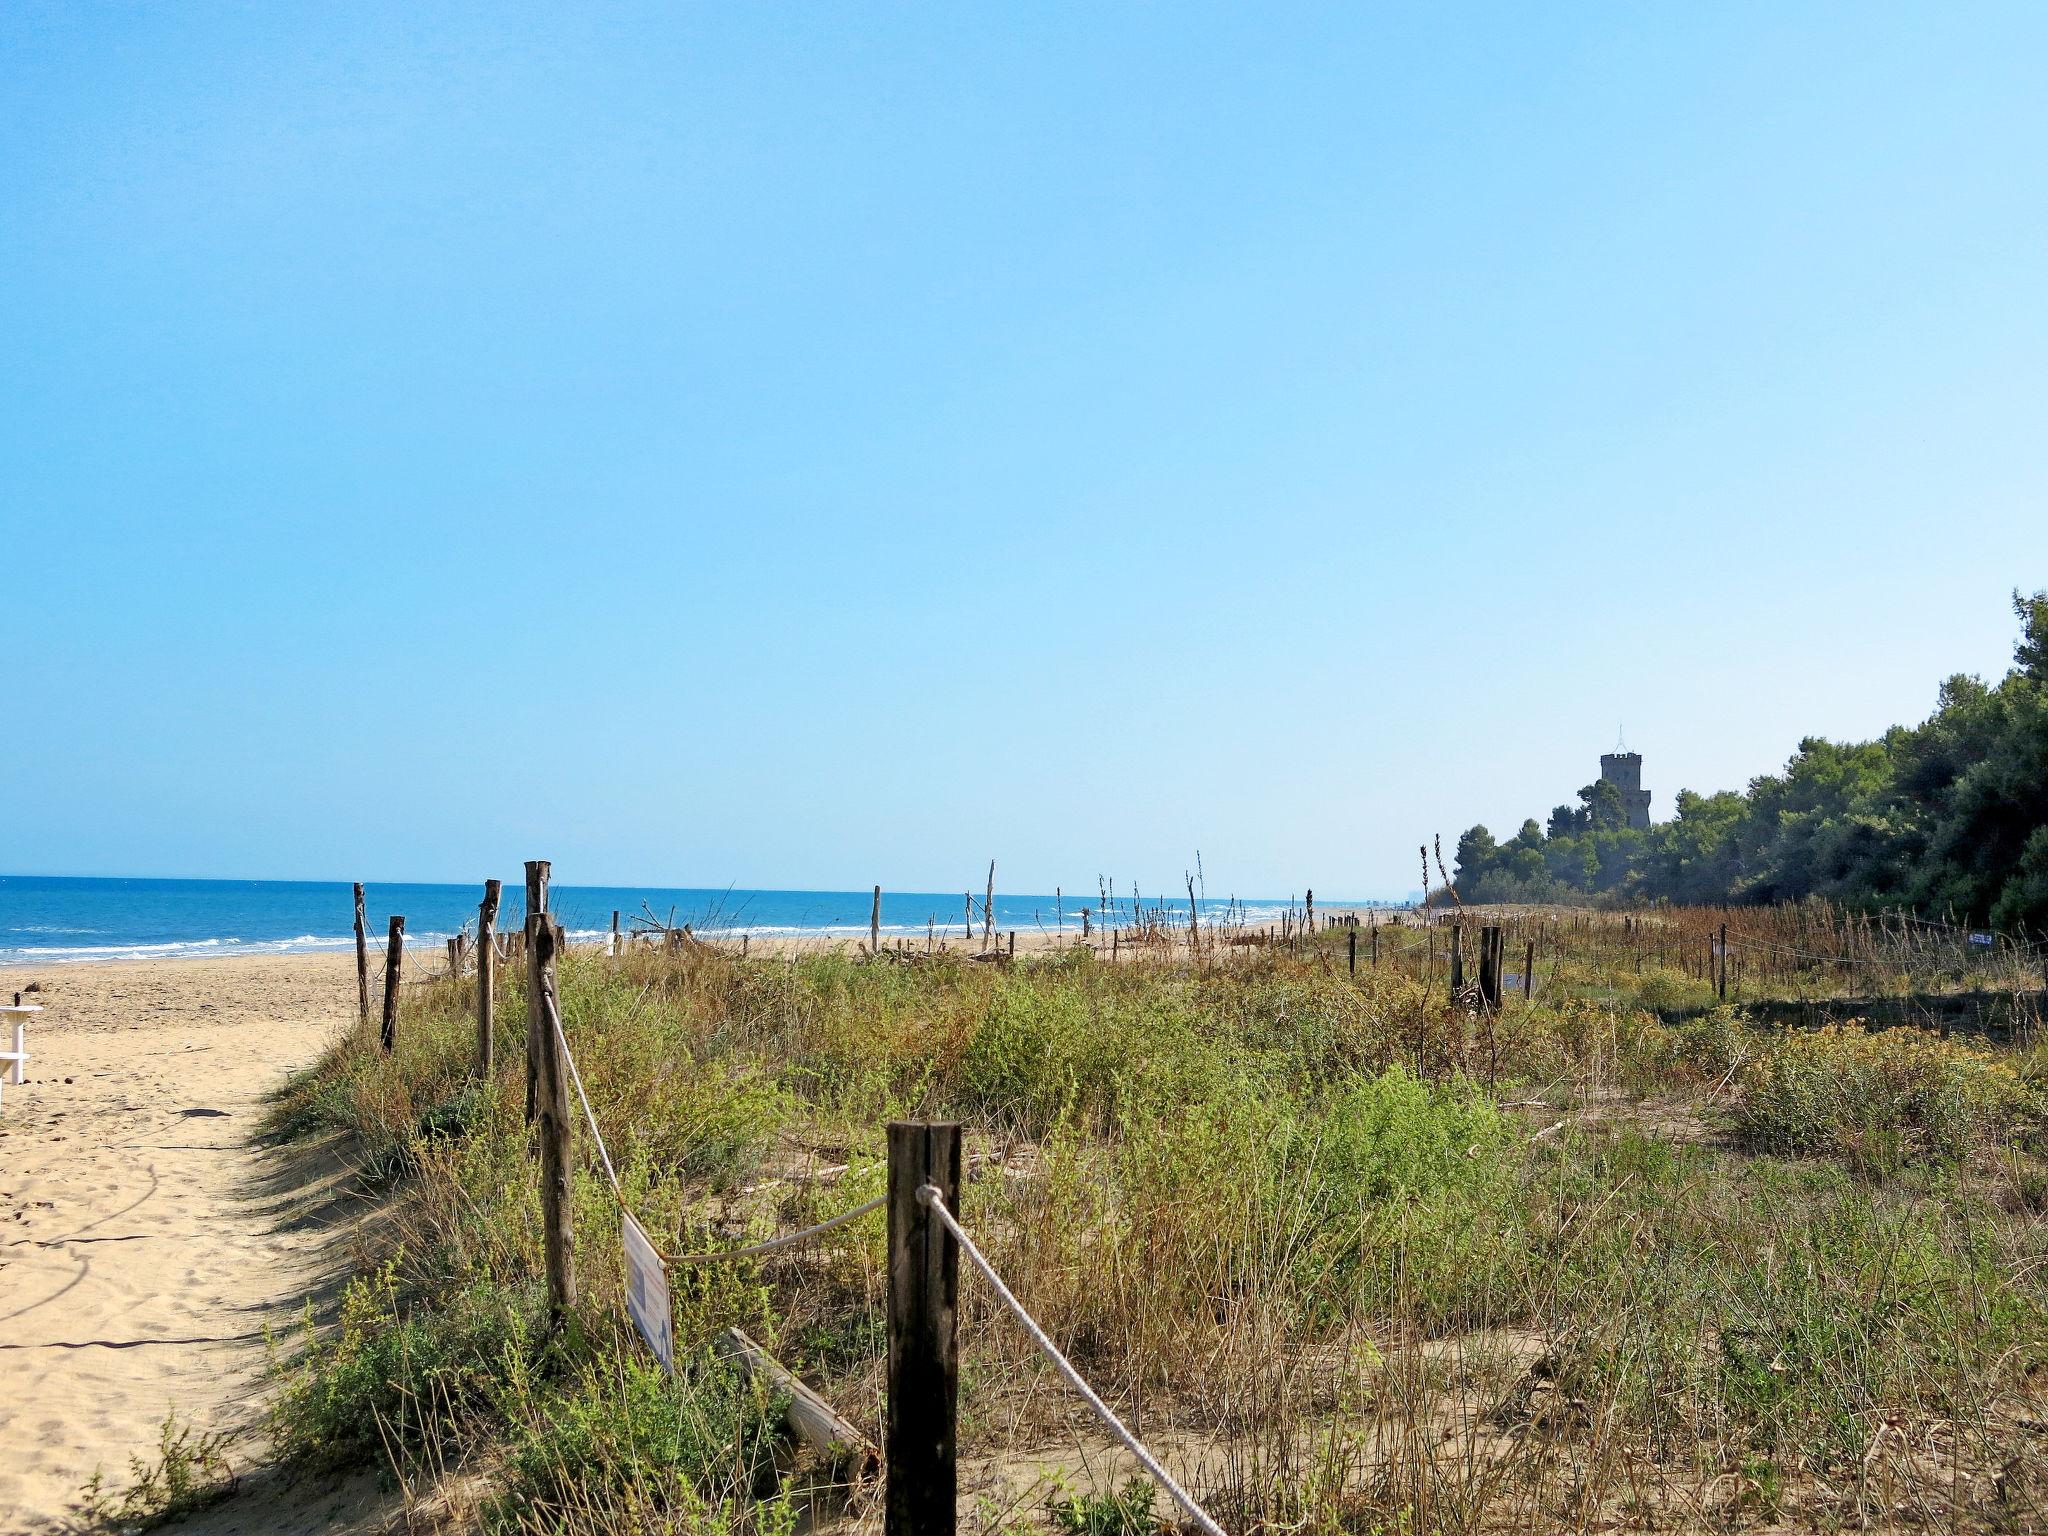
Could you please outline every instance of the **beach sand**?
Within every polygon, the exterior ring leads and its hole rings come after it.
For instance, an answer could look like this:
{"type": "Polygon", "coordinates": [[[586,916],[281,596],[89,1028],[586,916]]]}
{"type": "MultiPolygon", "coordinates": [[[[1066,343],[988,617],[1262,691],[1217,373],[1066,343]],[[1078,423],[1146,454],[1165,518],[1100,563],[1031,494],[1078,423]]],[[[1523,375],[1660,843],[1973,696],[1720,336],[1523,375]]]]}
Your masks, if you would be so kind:
{"type": "MultiPolygon", "coordinates": [[[[335,1231],[311,1214],[309,1188],[251,1142],[267,1095],[290,1069],[308,1064],[354,1020],[353,956],[329,954],[91,964],[0,971],[0,997],[39,982],[44,1010],[29,1026],[27,1084],[0,1089],[0,1531],[31,1532],[69,1529],[83,1484],[100,1468],[115,1491],[127,1485],[131,1455],[152,1456],[168,1410],[203,1430],[247,1428],[260,1406],[266,1326],[288,1331],[303,1301],[338,1268],[335,1231]]],[[[229,1455],[238,1470],[252,1460],[246,1440],[229,1455]]]]}

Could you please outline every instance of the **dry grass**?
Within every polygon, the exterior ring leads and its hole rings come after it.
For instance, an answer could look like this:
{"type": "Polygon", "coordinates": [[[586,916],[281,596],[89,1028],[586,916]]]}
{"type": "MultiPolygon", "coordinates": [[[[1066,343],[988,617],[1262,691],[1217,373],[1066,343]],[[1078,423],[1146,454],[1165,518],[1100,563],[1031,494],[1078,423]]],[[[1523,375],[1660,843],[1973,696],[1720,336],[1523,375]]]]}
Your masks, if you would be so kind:
{"type": "MultiPolygon", "coordinates": [[[[1540,996],[1487,1021],[1449,1006],[1422,966],[1420,932],[1383,935],[1381,967],[1347,976],[1339,933],[1266,946],[1217,929],[1194,955],[1163,940],[1117,967],[1078,951],[1003,966],[688,955],[571,956],[562,983],[576,1055],[635,1212],[677,1250],[731,1244],[842,1210],[881,1188],[882,1127],[890,1117],[960,1118],[970,1129],[966,1219],[1021,1297],[1110,1400],[1180,1467],[1230,1529],[1473,1531],[1887,1524],[2022,1529],[2041,1520],[2040,1375],[2048,1359],[2048,1241],[2033,1058],[1905,1032],[1810,1039],[1754,1029],[1726,1011],[1666,1025],[1641,1005],[1661,986],[1705,986],[1681,967],[1634,967],[1653,930],[1686,941],[1719,930],[1720,914],[1663,913],[1635,928],[1607,915],[1521,915],[1560,932],[1540,996]],[[1839,1068],[1886,1094],[1822,1092],[1839,1068]]],[[[357,1295],[358,1327],[281,1368],[280,1445],[292,1457],[382,1456],[410,1480],[475,1476],[477,1522],[519,1529],[781,1529],[808,1503],[815,1517],[874,1523],[872,1491],[827,1495],[769,1432],[773,1409],[703,1365],[672,1386],[644,1371],[622,1320],[616,1207],[589,1166],[575,1188],[582,1309],[575,1337],[546,1344],[533,1331],[538,1218],[518,1099],[523,998],[503,999],[498,1080],[467,1087],[468,1022],[454,983],[415,1008],[396,1056],[344,1048],[279,1104],[281,1130],[342,1127],[398,1219],[403,1251],[357,1295]]],[[[990,1298],[968,1282],[962,1340],[971,1524],[1115,1530],[1127,1471],[990,1298]]],[[[880,1427],[882,1224],[878,1214],[809,1249],[675,1275],[677,1334],[687,1352],[734,1323],[761,1337],[854,1422],[880,1427]]],[[[1813,919],[1747,914],[1776,943],[1813,919]]]]}

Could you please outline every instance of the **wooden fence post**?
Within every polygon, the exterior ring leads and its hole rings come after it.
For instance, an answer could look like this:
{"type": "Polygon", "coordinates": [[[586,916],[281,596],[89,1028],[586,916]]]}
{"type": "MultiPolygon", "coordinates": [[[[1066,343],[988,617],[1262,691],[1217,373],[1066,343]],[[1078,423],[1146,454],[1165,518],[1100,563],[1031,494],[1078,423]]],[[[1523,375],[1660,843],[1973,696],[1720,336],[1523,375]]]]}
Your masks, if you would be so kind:
{"type": "Polygon", "coordinates": [[[479,1080],[489,1080],[494,1068],[494,974],[497,957],[496,922],[502,894],[502,880],[488,878],[480,905],[477,946],[476,1039],[476,1070],[479,1080]]]}
{"type": "Polygon", "coordinates": [[[1531,939],[1526,942],[1522,989],[1525,1000],[1533,995],[1533,978],[1535,955],[1535,941],[1531,939]]]}
{"type": "Polygon", "coordinates": [[[1348,963],[1349,974],[1355,978],[1357,967],[1357,930],[1355,926],[1348,930],[1347,941],[1348,963]]]}
{"type": "Polygon", "coordinates": [[[1449,969],[1450,974],[1449,989],[1453,999],[1464,988],[1464,972],[1462,942],[1462,924],[1454,921],[1451,927],[1449,969]]]}
{"type": "Polygon", "coordinates": [[[878,958],[880,953],[879,936],[882,890],[878,884],[873,887],[871,907],[870,938],[870,958],[878,958]]]}
{"type": "Polygon", "coordinates": [[[531,973],[540,1024],[535,1036],[538,1048],[529,1070],[537,1076],[539,1092],[536,1127],[539,1155],[550,1332],[560,1330],[575,1302],[570,1191],[572,1116],[561,1038],[561,1023],[556,968],[561,929],[548,914],[538,912],[528,918],[526,933],[532,958],[531,973]]]}
{"type": "Polygon", "coordinates": [[[1498,1007],[1500,990],[1498,963],[1500,929],[1492,925],[1482,925],[1479,931],[1480,937],[1479,972],[1478,981],[1482,1005],[1490,1011],[1498,1007]]]}
{"type": "Polygon", "coordinates": [[[1725,1002],[1727,997],[1728,963],[1727,934],[1727,925],[1724,921],[1719,926],[1717,996],[1719,1001],[1725,1002]]]}
{"type": "Polygon", "coordinates": [[[989,949],[993,942],[993,887],[995,863],[992,858],[988,875],[984,909],[983,946],[984,950],[989,949]]]}
{"type": "Polygon", "coordinates": [[[956,1124],[895,1122],[888,1126],[888,1415],[886,1438],[885,1536],[953,1536],[957,1494],[956,1462],[958,1245],[916,1195],[923,1185],[935,1186],[956,1218],[960,1217],[960,1127],[956,1124]]]}
{"type": "Polygon", "coordinates": [[[395,1047],[400,994],[405,917],[394,914],[389,920],[385,974],[385,991],[383,1000],[380,1037],[383,1050],[389,1054],[395,1047]]]}
{"type": "Polygon", "coordinates": [[[525,1073],[525,1120],[531,1125],[537,1114],[538,1070],[537,1040],[542,1026],[538,981],[538,959],[533,940],[533,918],[546,913],[551,865],[547,860],[530,860],[525,863],[526,921],[522,930],[527,968],[527,1025],[525,1073]]]}
{"type": "Polygon", "coordinates": [[[368,972],[365,898],[364,885],[356,881],[353,885],[354,911],[354,930],[359,996],[359,1024],[366,1032],[370,1019],[370,1004],[368,972]]]}
{"type": "Polygon", "coordinates": [[[621,943],[620,920],[620,911],[614,908],[611,919],[610,954],[613,958],[622,957],[624,952],[621,943]]]}

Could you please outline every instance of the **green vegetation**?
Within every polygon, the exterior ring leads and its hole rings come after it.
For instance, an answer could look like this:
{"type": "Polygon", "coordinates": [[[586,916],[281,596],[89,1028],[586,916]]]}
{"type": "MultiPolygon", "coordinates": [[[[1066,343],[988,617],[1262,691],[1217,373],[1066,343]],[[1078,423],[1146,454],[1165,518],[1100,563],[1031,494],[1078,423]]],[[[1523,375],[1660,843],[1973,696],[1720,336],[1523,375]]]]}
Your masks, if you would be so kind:
{"type": "MultiPolygon", "coordinates": [[[[1335,932],[1297,946],[1219,945],[1106,965],[1079,948],[999,965],[690,953],[566,958],[561,991],[579,1065],[633,1210],[672,1251],[734,1246],[843,1210],[880,1191],[887,1119],[957,1117],[971,1128],[964,1216],[1026,1305],[1232,1529],[1521,1531],[1909,1519],[1973,1529],[2024,1528],[2046,1517],[2040,1395],[2048,1377],[2048,1203],[2038,1059],[1911,1031],[1780,1033],[1756,1027],[1681,972],[1636,973],[1603,920],[1571,961],[1581,985],[1483,1019],[1392,965],[1347,976],[1335,932]],[[1700,1011],[1670,1026],[1641,1005],[1661,989],[1700,1011]]],[[[874,1493],[844,1490],[782,1438],[779,1406],[705,1353],[720,1329],[739,1324],[872,1435],[882,1423],[882,1214],[802,1249],[672,1272],[680,1374],[661,1376],[624,1319],[617,1210],[585,1136],[573,1192],[580,1299],[572,1327],[548,1337],[539,1295],[538,1195],[522,1117],[523,1000],[515,980],[502,1003],[497,1079],[472,1085],[466,996],[442,982],[410,1009],[394,1056],[351,1041],[285,1091],[273,1119],[278,1136],[353,1147],[380,1212],[381,1252],[351,1284],[337,1320],[279,1348],[272,1426],[278,1454],[295,1465],[378,1464],[409,1486],[476,1487],[461,1518],[490,1531],[781,1531],[874,1493]]],[[[1021,1502],[982,1499],[990,1530],[1148,1530],[1174,1512],[1113,1470],[1105,1440],[973,1281],[964,1284],[962,1444],[977,1479],[1058,1463],[1021,1502]]]]}
{"type": "Polygon", "coordinates": [[[129,1484],[117,1496],[108,1489],[104,1473],[96,1471],[83,1490],[81,1502],[86,1516],[97,1527],[130,1530],[149,1530],[178,1521],[229,1497],[238,1485],[225,1456],[231,1437],[224,1432],[206,1433],[180,1422],[175,1411],[168,1412],[160,1427],[158,1453],[153,1461],[131,1456],[129,1484]]]}
{"type": "Polygon", "coordinates": [[[1465,901],[1556,902],[1595,898],[1634,903],[1664,900],[1686,904],[1787,902],[1815,896],[1862,909],[1899,908],[2016,930],[2048,927],[2048,592],[2013,598],[2022,629],[2013,670],[1995,686],[1961,675],[1942,684],[1936,711],[1919,726],[1895,728],[1876,741],[1848,744],[1806,738],[1781,774],[1758,777],[1744,793],[1678,794],[1676,818],[1644,830],[1630,830],[1616,790],[1602,780],[1581,790],[1579,806],[1559,805],[1543,827],[1532,819],[1504,844],[1478,825],[1459,839],[1456,882],[1465,901]]]}

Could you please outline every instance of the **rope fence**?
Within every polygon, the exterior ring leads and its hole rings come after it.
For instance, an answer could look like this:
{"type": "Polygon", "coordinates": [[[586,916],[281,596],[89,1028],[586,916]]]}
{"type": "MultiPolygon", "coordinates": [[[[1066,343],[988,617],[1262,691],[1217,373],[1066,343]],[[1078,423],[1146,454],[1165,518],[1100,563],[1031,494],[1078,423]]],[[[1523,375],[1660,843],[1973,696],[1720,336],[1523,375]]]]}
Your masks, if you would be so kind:
{"type": "Polygon", "coordinates": [[[956,1220],[936,1186],[922,1185],[917,1191],[918,1200],[936,1217],[1066,1382],[1081,1396],[1112,1434],[1207,1536],[1227,1536],[1221,1527],[1146,1448],[1081,1375],[1009,1289],[1002,1277],[956,1220]]]}
{"type": "MultiPolygon", "coordinates": [[[[577,1300],[570,1200],[575,1164],[571,1136],[580,1117],[620,1213],[629,1316],[665,1369],[675,1370],[669,1273],[678,1268],[748,1260],[798,1247],[880,1211],[887,1211],[888,1390],[884,1536],[954,1536],[958,1490],[958,1258],[962,1254],[1060,1377],[1202,1536],[1227,1536],[1223,1529],[1092,1387],[1014,1293],[959,1219],[962,1166],[960,1126],[951,1123],[895,1122],[888,1126],[887,1192],[805,1227],[739,1246],[685,1254],[664,1253],[632,1211],[571,1045],[557,989],[557,962],[567,936],[547,907],[548,863],[532,860],[527,866],[527,918],[518,944],[491,942],[497,893],[491,881],[476,943],[478,1077],[492,1072],[492,975],[499,963],[525,962],[527,1116],[537,1143],[549,1315],[554,1327],[566,1325],[577,1300]]],[[[1533,989],[1538,959],[1549,961],[1553,982],[1567,953],[1557,924],[1515,927],[1523,970],[1510,977],[1505,925],[1454,921],[1443,949],[1455,1001],[1496,1016],[1508,984],[1533,989]]],[[[1732,952],[1852,967],[1875,959],[1812,953],[1785,943],[1728,932],[1690,934],[1628,919],[1619,964],[1679,954],[1726,999],[1732,952]]],[[[739,1354],[795,1398],[807,1396],[818,1445],[859,1440],[874,1458],[874,1446],[757,1346],[741,1338],[739,1354]]],[[[389,922],[381,1045],[393,1050],[403,951],[403,917],[389,922]]],[[[1389,963],[1430,951],[1428,978],[1435,982],[1437,937],[1389,925],[1383,941],[1389,963]]],[[[365,1033],[371,1021],[367,935],[358,893],[358,991],[365,1033]]],[[[1359,926],[1325,919],[1325,927],[1349,927],[1346,956],[1354,976],[1359,964],[1359,926]]],[[[1381,963],[1382,933],[1376,924],[1369,931],[1369,963],[1381,963]]],[[[1317,931],[1306,916],[1282,931],[1296,941],[1317,931]]],[[[2025,954],[2042,947],[1993,936],[2025,954]]],[[[451,948],[451,974],[460,976],[461,955],[451,948]]]]}
{"type": "MultiPolygon", "coordinates": [[[[984,1253],[960,1225],[937,1186],[920,1181],[913,1192],[918,1206],[929,1213],[946,1231],[1059,1374],[1098,1417],[1111,1434],[1206,1536],[1227,1536],[1223,1529],[1161,1463],[1088,1383],[1017,1298],[984,1253]]],[[[813,1225],[746,1246],[673,1256],[654,1247],[655,1258],[666,1268],[744,1260],[795,1247],[869,1215],[890,1203],[885,1193],[813,1225]]],[[[559,1010],[550,1006],[544,1010],[578,1098],[601,1165],[615,1199],[628,1220],[644,1235],[645,1228],[631,1212],[580,1074],[559,1010]]],[[[546,964],[553,960],[549,945],[536,948],[546,964]]],[[[666,1362],[669,1352],[651,1338],[648,1342],[666,1362]]],[[[896,1284],[896,1268],[892,1263],[889,1283],[896,1284]]]]}

